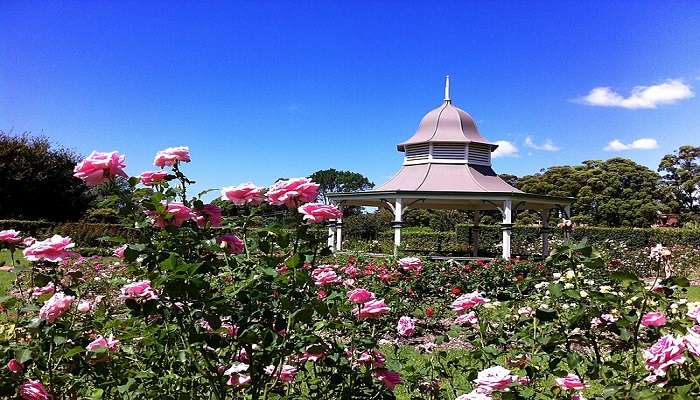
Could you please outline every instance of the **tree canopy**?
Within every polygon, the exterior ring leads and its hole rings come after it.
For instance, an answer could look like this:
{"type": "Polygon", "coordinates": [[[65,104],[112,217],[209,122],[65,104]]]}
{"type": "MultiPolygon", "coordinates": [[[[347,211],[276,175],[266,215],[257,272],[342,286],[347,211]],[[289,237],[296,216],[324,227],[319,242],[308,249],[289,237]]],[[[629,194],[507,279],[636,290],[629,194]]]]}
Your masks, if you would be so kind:
{"type": "Polygon", "coordinates": [[[683,219],[687,221],[691,219],[697,218],[700,213],[700,147],[687,145],[681,147],[672,154],[665,155],[659,165],[658,170],[662,175],[662,184],[661,189],[664,202],[668,207],[669,211],[681,214],[683,219]]]}
{"type": "Polygon", "coordinates": [[[31,136],[27,133],[16,135],[0,131],[0,194],[0,219],[42,219],[54,221],[74,220],[81,217],[90,204],[91,198],[88,187],[81,181],[73,176],[73,169],[80,157],[71,151],[63,148],[53,148],[47,138],[31,136]]]}
{"type": "Polygon", "coordinates": [[[593,225],[606,226],[634,226],[641,227],[648,226],[654,222],[659,205],[657,201],[659,196],[658,189],[659,174],[646,167],[624,158],[613,158],[605,161],[597,160],[588,160],[577,166],[554,166],[540,173],[523,177],[517,181],[518,188],[530,193],[573,197],[577,198],[572,206],[572,213],[581,222],[593,225]]]}
{"type": "Polygon", "coordinates": [[[334,192],[352,192],[368,190],[374,187],[374,183],[360,173],[349,171],[341,171],[331,168],[332,169],[320,170],[315,172],[308,177],[320,185],[319,192],[319,199],[325,203],[327,202],[326,194],[334,192]]]}

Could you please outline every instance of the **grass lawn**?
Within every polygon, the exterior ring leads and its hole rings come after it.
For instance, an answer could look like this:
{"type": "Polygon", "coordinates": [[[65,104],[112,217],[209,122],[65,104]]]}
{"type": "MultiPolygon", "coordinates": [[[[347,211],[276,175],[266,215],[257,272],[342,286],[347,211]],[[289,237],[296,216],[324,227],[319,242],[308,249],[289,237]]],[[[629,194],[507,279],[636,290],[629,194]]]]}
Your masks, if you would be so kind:
{"type": "MultiPolygon", "coordinates": [[[[14,273],[4,271],[0,271],[0,296],[5,295],[7,291],[10,287],[15,277],[14,273]]],[[[5,250],[0,251],[0,266],[11,266],[11,259],[9,251],[5,250]]],[[[15,262],[26,263],[21,254],[21,251],[15,251],[15,262]]]]}
{"type": "Polygon", "coordinates": [[[689,302],[700,302],[700,286],[689,286],[687,294],[687,298],[689,302]]]}

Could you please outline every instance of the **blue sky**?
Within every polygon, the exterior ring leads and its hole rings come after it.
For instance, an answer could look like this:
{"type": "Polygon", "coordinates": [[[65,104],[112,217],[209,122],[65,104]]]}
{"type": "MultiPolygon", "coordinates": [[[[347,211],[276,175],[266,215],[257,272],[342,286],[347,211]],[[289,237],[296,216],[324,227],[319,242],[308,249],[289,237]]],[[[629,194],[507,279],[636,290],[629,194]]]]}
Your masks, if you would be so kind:
{"type": "Polygon", "coordinates": [[[551,166],[622,155],[655,169],[661,156],[684,144],[700,144],[700,5],[696,2],[463,2],[210,2],[152,2],[106,1],[64,2],[3,1],[0,7],[0,129],[41,134],[80,153],[117,150],[126,154],[130,175],[152,168],[152,156],[163,147],[189,145],[194,162],[186,168],[204,190],[250,181],[264,186],[279,177],[301,176],[329,167],[358,171],[380,184],[399,168],[402,158],[395,145],[411,136],[424,113],[441,104],[444,74],[450,74],[453,102],[473,115],[484,137],[510,142],[518,152],[495,159],[496,171],[524,175],[551,166]]]}

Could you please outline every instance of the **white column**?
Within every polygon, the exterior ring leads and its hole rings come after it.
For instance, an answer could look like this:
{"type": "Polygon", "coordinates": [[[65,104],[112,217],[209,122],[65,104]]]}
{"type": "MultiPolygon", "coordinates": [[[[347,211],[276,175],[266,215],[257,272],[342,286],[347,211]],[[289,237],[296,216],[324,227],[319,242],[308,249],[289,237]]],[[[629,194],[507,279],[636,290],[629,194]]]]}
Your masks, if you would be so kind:
{"type": "Polygon", "coordinates": [[[342,249],[342,226],[343,222],[341,217],[336,220],[335,228],[336,232],[335,237],[336,235],[336,245],[335,250],[337,251],[341,251],[342,249]]]}
{"type": "Polygon", "coordinates": [[[505,259],[510,259],[511,255],[511,241],[512,219],[512,200],[510,199],[505,200],[502,212],[503,216],[502,229],[502,257],[505,259]]]}
{"type": "Polygon", "coordinates": [[[401,243],[402,212],[403,211],[402,204],[402,199],[396,197],[394,207],[394,219],[393,223],[394,233],[394,254],[396,254],[401,243]]]}
{"type": "Polygon", "coordinates": [[[542,211],[542,257],[548,257],[550,252],[549,239],[550,230],[549,225],[549,221],[550,209],[546,209],[542,211]]]}
{"type": "Polygon", "coordinates": [[[331,251],[335,251],[336,233],[336,229],[335,220],[329,221],[328,235],[327,244],[331,251]]]}
{"type": "Polygon", "coordinates": [[[480,232],[480,228],[479,226],[480,222],[481,214],[479,210],[475,210],[473,214],[472,238],[472,253],[473,257],[478,257],[479,244],[480,232]]]}

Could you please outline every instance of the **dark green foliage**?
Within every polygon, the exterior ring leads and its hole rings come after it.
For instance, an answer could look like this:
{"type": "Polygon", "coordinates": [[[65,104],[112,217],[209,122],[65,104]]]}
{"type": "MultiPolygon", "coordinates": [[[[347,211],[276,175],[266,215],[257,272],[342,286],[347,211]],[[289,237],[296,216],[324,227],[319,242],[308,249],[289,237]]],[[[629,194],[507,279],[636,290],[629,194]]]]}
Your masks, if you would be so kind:
{"type": "Polygon", "coordinates": [[[308,177],[320,185],[319,190],[319,200],[327,203],[326,194],[334,192],[352,192],[368,190],[374,187],[374,183],[361,174],[350,171],[339,171],[332,168],[330,169],[316,171],[308,177]]]}
{"type": "Polygon", "coordinates": [[[32,137],[27,134],[14,135],[0,131],[0,218],[49,220],[54,221],[76,220],[82,216],[90,204],[91,198],[87,187],[80,180],[73,177],[73,168],[80,158],[74,152],[63,148],[53,148],[46,137],[32,137]]]}
{"type": "Polygon", "coordinates": [[[672,154],[665,155],[659,165],[658,171],[662,173],[662,185],[661,189],[663,196],[664,203],[672,213],[680,213],[685,221],[697,218],[700,213],[700,147],[687,145],[681,147],[672,154]]]}
{"type": "Polygon", "coordinates": [[[614,158],[605,161],[595,160],[584,161],[580,166],[558,166],[552,167],[541,173],[523,177],[517,181],[517,187],[526,192],[546,195],[575,197],[576,199],[572,206],[572,213],[579,222],[595,225],[613,227],[624,226],[647,227],[655,222],[656,212],[659,208],[657,200],[660,198],[658,189],[659,175],[653,171],[628,159],[614,158]]]}

